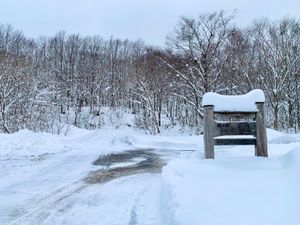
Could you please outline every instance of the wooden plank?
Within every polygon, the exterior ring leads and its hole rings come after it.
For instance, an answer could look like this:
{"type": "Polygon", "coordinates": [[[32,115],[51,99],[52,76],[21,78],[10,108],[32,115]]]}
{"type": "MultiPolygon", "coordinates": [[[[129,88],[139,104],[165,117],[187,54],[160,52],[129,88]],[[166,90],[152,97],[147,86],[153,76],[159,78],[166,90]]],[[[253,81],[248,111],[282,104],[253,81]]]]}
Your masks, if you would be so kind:
{"type": "Polygon", "coordinates": [[[228,115],[254,115],[259,111],[214,111],[215,114],[228,115]]]}
{"type": "Polygon", "coordinates": [[[216,122],[214,132],[214,136],[229,135],[252,135],[256,136],[256,123],[254,122],[216,122]]]}
{"type": "Polygon", "coordinates": [[[266,127],[264,109],[264,103],[256,103],[256,105],[259,111],[256,116],[257,128],[257,142],[255,151],[255,155],[257,156],[268,157],[267,140],[266,131],[266,127]]]}
{"type": "Polygon", "coordinates": [[[208,159],[213,159],[214,157],[214,138],[213,134],[214,130],[213,109],[213,106],[205,106],[204,109],[204,140],[205,154],[205,158],[208,159]]]}
{"type": "Polygon", "coordinates": [[[237,120],[246,119],[255,119],[255,116],[257,112],[214,112],[215,118],[221,117],[222,118],[235,119],[233,120],[239,119],[237,120]]]}
{"type": "Polygon", "coordinates": [[[215,139],[214,140],[215,145],[256,145],[256,139],[254,138],[236,139],[230,139],[226,138],[226,139],[217,138],[215,139]]]}

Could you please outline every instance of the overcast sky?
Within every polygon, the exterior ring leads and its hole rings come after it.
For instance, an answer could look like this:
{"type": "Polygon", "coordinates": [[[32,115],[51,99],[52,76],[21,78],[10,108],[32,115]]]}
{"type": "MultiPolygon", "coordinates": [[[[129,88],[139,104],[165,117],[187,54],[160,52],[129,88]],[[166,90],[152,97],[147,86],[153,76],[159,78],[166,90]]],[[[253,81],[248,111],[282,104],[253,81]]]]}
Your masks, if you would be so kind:
{"type": "Polygon", "coordinates": [[[159,45],[164,45],[164,41],[166,36],[173,28],[181,15],[192,16],[194,17],[201,12],[210,12],[222,10],[228,11],[239,10],[235,22],[237,24],[243,26],[249,25],[254,18],[264,17],[268,17],[275,20],[287,16],[292,16],[300,19],[300,0],[0,0],[0,23],[5,24],[11,24],[16,28],[22,30],[28,37],[37,37],[41,35],[52,35],[61,30],[66,30],[68,34],[73,33],[79,33],[83,35],[91,35],[98,34],[106,38],[112,36],[122,38],[127,38],[133,40],[141,38],[150,44],[159,45]]]}

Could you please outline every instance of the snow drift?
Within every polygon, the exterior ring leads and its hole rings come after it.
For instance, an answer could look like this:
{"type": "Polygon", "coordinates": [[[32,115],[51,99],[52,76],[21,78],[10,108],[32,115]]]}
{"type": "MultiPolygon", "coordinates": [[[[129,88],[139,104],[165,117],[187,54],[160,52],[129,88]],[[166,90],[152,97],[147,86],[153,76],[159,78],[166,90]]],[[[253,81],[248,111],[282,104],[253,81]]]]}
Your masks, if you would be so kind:
{"type": "Polygon", "coordinates": [[[215,160],[185,159],[173,160],[163,169],[162,178],[162,199],[161,206],[165,213],[163,215],[163,224],[168,225],[197,225],[201,224],[212,225],[300,225],[300,219],[297,212],[300,206],[300,148],[297,148],[283,156],[276,158],[261,158],[253,157],[235,158],[224,160],[215,160]]]}

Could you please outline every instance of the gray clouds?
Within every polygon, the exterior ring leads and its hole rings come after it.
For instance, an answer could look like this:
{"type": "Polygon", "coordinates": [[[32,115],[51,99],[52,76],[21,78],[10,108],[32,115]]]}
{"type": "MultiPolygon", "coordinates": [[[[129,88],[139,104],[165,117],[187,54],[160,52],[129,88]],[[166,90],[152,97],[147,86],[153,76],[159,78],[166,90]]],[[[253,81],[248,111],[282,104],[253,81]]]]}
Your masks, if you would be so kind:
{"type": "Polygon", "coordinates": [[[107,38],[112,35],[116,37],[134,39],[140,38],[144,39],[147,43],[160,45],[164,44],[165,36],[171,31],[181,15],[194,16],[202,12],[209,12],[221,10],[229,11],[238,10],[238,14],[235,20],[236,23],[243,26],[248,25],[254,18],[263,17],[268,17],[275,20],[286,16],[291,16],[299,18],[300,4],[299,0],[227,0],[212,0],[208,1],[200,0],[96,0],[0,0],[0,23],[8,23],[19,29],[23,30],[26,35],[32,37],[37,37],[41,35],[53,35],[58,31],[63,29],[70,33],[79,33],[83,35],[91,35],[98,34],[107,38]]]}

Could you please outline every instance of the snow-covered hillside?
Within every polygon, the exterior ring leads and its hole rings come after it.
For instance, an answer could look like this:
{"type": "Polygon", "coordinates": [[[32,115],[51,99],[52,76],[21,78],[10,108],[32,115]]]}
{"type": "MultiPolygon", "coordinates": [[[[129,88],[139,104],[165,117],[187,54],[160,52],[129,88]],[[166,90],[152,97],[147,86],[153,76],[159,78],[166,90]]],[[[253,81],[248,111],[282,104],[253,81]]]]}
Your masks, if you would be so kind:
{"type": "Polygon", "coordinates": [[[299,169],[300,135],[287,135],[268,129],[269,150],[270,158],[263,159],[254,157],[254,147],[216,147],[216,160],[203,160],[203,137],[168,134],[157,136],[145,135],[131,129],[106,129],[89,131],[70,127],[67,136],[44,133],[35,133],[25,130],[10,135],[0,134],[0,200],[0,224],[52,224],[84,224],[88,225],[133,224],[161,225],[170,224],[199,224],[226,225],[241,224],[299,225],[300,221],[295,213],[299,205],[299,169]],[[100,156],[110,156],[107,164],[95,163],[100,156]],[[167,163],[161,175],[159,168],[167,163]]]}

